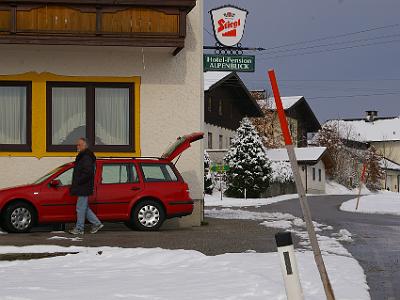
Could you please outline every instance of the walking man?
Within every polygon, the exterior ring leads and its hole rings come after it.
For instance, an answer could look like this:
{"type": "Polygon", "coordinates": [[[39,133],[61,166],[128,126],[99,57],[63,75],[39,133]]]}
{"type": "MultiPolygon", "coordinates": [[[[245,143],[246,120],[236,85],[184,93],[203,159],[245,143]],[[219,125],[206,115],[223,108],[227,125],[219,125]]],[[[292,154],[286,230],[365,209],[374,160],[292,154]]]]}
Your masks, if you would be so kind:
{"type": "Polygon", "coordinates": [[[104,226],[89,207],[88,202],[88,197],[93,194],[94,186],[94,179],[96,158],[93,152],[88,148],[88,144],[86,138],[80,138],[77,142],[77,151],[79,152],[75,160],[75,164],[73,172],[72,184],[70,190],[70,194],[73,196],[78,196],[76,208],[77,214],[77,220],[76,225],[70,232],[71,234],[78,235],[84,234],[84,226],[86,218],[92,224],[91,233],[96,233],[104,226]]]}

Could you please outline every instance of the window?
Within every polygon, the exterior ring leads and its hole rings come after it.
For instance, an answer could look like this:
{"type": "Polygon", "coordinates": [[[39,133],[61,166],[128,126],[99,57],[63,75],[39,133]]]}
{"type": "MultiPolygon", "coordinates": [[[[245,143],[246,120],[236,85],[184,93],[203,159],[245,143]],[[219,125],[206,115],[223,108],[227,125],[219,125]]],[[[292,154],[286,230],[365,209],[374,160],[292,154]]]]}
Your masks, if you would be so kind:
{"type": "Polygon", "coordinates": [[[165,164],[141,164],[142,171],[146,182],[157,182],[174,181],[178,181],[178,179],[176,175],[170,166],[165,164]]]}
{"type": "Polygon", "coordinates": [[[219,135],[219,149],[222,149],[223,147],[223,136],[221,135],[219,135]]]}
{"type": "Polygon", "coordinates": [[[208,149],[212,149],[213,148],[212,139],[212,133],[210,132],[208,132],[208,149]]]}
{"type": "Polygon", "coordinates": [[[75,151],[75,144],[77,139],[81,137],[87,137],[94,151],[134,151],[133,138],[134,133],[133,124],[133,109],[134,105],[133,92],[133,84],[125,83],[99,83],[47,82],[47,147],[48,151],[75,151]]]}
{"type": "Polygon", "coordinates": [[[221,116],[222,116],[223,112],[222,108],[223,106],[223,104],[222,99],[219,99],[218,111],[218,115],[221,116]]]}
{"type": "Polygon", "coordinates": [[[71,168],[70,168],[55,178],[55,179],[60,181],[61,182],[61,186],[70,186],[72,184],[73,170],[75,169],[71,168]]]}
{"type": "Polygon", "coordinates": [[[312,178],[314,182],[316,179],[316,169],[314,168],[312,168],[312,178]]]}
{"type": "Polygon", "coordinates": [[[31,151],[31,82],[0,82],[0,151],[31,151]]]}
{"type": "Polygon", "coordinates": [[[321,169],[318,169],[318,174],[319,182],[323,181],[322,180],[322,173],[321,169]]]}
{"type": "Polygon", "coordinates": [[[229,139],[229,145],[231,146],[233,142],[233,138],[231,136],[229,139]]]}
{"type": "Polygon", "coordinates": [[[208,112],[212,112],[212,100],[211,96],[208,97],[208,101],[207,108],[208,112]]]}
{"type": "Polygon", "coordinates": [[[129,171],[130,165],[128,164],[104,164],[102,170],[102,178],[101,183],[104,184],[114,184],[129,183],[133,181],[128,179],[131,177],[129,175],[129,171]]]}

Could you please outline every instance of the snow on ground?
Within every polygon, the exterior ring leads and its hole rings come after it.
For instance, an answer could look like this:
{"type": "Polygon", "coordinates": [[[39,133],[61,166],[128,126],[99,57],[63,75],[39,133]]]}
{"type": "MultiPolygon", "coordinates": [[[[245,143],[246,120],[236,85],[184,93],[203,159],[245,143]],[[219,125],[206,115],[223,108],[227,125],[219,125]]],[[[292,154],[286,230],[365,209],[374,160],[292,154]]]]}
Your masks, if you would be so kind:
{"type": "MultiPolygon", "coordinates": [[[[327,180],[325,186],[325,193],[329,195],[337,195],[354,194],[358,194],[358,188],[352,189],[352,190],[334,181],[327,180]]],[[[363,195],[366,194],[370,194],[371,192],[364,186],[363,185],[361,192],[363,195]]]]}
{"type": "Polygon", "coordinates": [[[345,202],[341,205],[340,209],[343,211],[357,212],[361,213],[380,214],[385,214],[400,215],[400,194],[392,192],[385,191],[375,194],[367,195],[360,197],[360,200],[358,210],[356,210],[356,204],[357,200],[356,198],[345,202]]]}
{"type": "Polygon", "coordinates": [[[204,199],[205,203],[205,206],[232,207],[245,207],[265,205],[287,200],[299,198],[297,194],[290,194],[267,198],[250,198],[246,199],[242,198],[232,198],[223,196],[223,201],[220,197],[220,192],[216,192],[211,195],[206,194],[204,199]]]}
{"type": "MultiPolygon", "coordinates": [[[[71,238],[60,236],[53,236],[47,239],[50,240],[71,240],[69,241],[79,242],[83,240],[83,239],[79,237],[75,237],[71,238]]],[[[64,231],[63,233],[65,233],[64,231]]]]}
{"type": "MultiPolygon", "coordinates": [[[[278,257],[276,253],[255,253],[251,251],[244,253],[226,254],[215,256],[206,256],[197,251],[181,250],[145,249],[141,248],[129,249],[106,247],[97,248],[45,246],[32,246],[28,247],[0,247],[0,253],[31,252],[58,252],[78,250],[79,254],[71,254],[64,256],[34,260],[22,261],[0,262],[0,276],[2,280],[0,287],[1,299],[38,299],[42,300],[53,299],[65,300],[70,299],[150,299],[154,300],[167,299],[179,300],[188,299],[196,300],[211,299],[215,300],[224,299],[234,300],[239,299],[282,300],[286,298],[278,257]]],[[[337,299],[370,299],[363,270],[355,260],[349,257],[333,255],[324,255],[327,267],[337,299]]],[[[296,252],[305,299],[316,300],[324,299],[323,289],[311,251],[296,252]]]]}

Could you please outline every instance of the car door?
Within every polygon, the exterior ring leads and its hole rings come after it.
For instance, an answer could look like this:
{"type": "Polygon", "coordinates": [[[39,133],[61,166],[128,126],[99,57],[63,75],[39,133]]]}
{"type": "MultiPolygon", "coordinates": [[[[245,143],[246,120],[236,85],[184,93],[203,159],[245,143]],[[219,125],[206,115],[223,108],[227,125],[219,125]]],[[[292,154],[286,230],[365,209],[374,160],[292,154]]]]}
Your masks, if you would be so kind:
{"type": "Polygon", "coordinates": [[[97,194],[96,198],[97,214],[99,218],[103,220],[118,221],[128,220],[130,203],[140,192],[142,188],[138,175],[136,165],[133,163],[120,163],[108,162],[101,165],[101,174],[99,182],[97,186],[97,194]]]}
{"type": "Polygon", "coordinates": [[[52,178],[49,182],[42,187],[39,198],[41,209],[42,214],[41,218],[43,222],[61,221],[66,222],[75,220],[76,216],[75,208],[76,202],[76,197],[71,196],[69,192],[72,181],[73,167],[71,167],[64,170],[60,173],[52,178]],[[56,186],[53,186],[49,183],[54,180],[59,180],[60,184],[56,186]]]}

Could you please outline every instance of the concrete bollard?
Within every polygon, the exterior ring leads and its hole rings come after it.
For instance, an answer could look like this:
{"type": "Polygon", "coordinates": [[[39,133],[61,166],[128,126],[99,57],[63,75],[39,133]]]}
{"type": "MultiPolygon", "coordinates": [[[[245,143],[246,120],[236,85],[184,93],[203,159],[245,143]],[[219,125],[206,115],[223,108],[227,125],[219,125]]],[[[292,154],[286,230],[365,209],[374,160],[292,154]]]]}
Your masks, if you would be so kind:
{"type": "Polygon", "coordinates": [[[293,246],[292,237],[290,232],[283,233],[277,233],[275,236],[277,246],[277,250],[280,258],[280,263],[284,280],[287,298],[289,300],[302,300],[304,299],[302,290],[300,282],[299,274],[293,246]]]}

